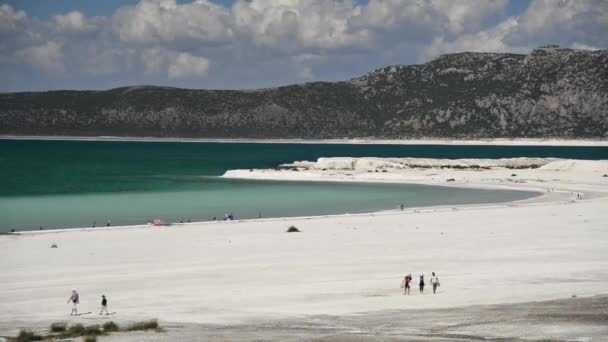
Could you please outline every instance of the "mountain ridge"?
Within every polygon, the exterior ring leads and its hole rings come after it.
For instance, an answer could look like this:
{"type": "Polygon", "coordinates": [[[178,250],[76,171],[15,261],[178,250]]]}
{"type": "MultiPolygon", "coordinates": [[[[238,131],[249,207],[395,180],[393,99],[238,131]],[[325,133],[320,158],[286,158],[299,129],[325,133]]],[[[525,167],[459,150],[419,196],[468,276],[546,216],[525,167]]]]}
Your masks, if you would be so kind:
{"type": "Polygon", "coordinates": [[[529,54],[467,52],[442,55],[424,64],[386,66],[346,81],[330,82],[315,82],[249,90],[223,90],[191,89],[145,85],[122,87],[105,90],[57,90],[42,92],[0,93],[0,134],[31,135],[98,135],[209,138],[386,138],[395,139],[416,138],[608,138],[608,50],[595,51],[567,49],[551,46],[536,49],[529,54]]]}

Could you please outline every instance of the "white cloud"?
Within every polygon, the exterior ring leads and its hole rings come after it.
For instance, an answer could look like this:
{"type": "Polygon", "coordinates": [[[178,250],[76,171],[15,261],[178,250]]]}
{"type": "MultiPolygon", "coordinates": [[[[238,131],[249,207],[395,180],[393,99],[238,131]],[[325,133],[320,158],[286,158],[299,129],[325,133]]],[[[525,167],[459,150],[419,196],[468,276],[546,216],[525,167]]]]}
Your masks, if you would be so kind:
{"type": "Polygon", "coordinates": [[[605,1],[536,0],[532,2],[530,6],[525,13],[518,17],[511,17],[484,30],[479,30],[472,33],[460,35],[452,39],[448,39],[444,36],[437,37],[432,44],[425,48],[420,59],[425,60],[442,53],[466,51],[507,52],[524,53],[536,47],[549,44],[556,44],[566,47],[598,49],[598,46],[608,47],[608,20],[608,6],[605,1]]]}
{"type": "Polygon", "coordinates": [[[448,31],[453,34],[469,33],[483,28],[488,25],[493,25],[506,16],[507,8],[509,4],[509,0],[488,0],[484,1],[474,0],[452,0],[448,1],[442,0],[431,0],[434,7],[448,18],[447,25],[448,31]]]}
{"type": "Polygon", "coordinates": [[[518,24],[504,39],[510,45],[520,45],[556,43],[566,45],[577,43],[602,46],[605,48],[608,44],[608,3],[604,0],[569,1],[561,0],[535,0],[524,14],[517,19],[518,24]]]}
{"type": "Polygon", "coordinates": [[[54,18],[56,24],[60,31],[71,31],[76,32],[89,30],[94,29],[93,25],[87,22],[85,16],[81,13],[77,11],[73,11],[62,15],[56,15],[54,18]]]}
{"type": "Polygon", "coordinates": [[[480,31],[475,33],[462,35],[453,40],[446,39],[442,36],[435,39],[432,44],[428,45],[418,57],[421,62],[428,60],[442,54],[466,51],[473,52],[525,52],[530,47],[513,47],[509,46],[503,42],[504,36],[517,25],[517,21],[513,17],[503,22],[497,26],[485,31],[480,31]]]}
{"type": "Polygon", "coordinates": [[[65,66],[63,62],[63,53],[61,44],[50,41],[45,44],[37,46],[32,46],[21,50],[17,52],[17,56],[27,63],[37,68],[44,70],[44,71],[57,73],[65,71],[65,66]]]}
{"type": "Polygon", "coordinates": [[[229,18],[229,10],[223,6],[217,5],[206,0],[200,0],[190,3],[178,5],[175,0],[142,0],[136,6],[124,7],[115,14],[112,21],[113,29],[121,40],[128,43],[141,44],[157,44],[161,42],[173,43],[182,41],[193,42],[221,42],[229,40],[232,35],[232,31],[227,22],[229,18]]]}
{"type": "Polygon", "coordinates": [[[570,47],[574,49],[589,50],[594,51],[601,50],[601,48],[584,44],[577,43],[573,43],[570,47]]]}
{"type": "Polygon", "coordinates": [[[9,5],[4,4],[0,6],[0,33],[3,32],[12,31],[17,29],[26,21],[27,17],[25,11],[17,11],[9,5]]]}
{"type": "Polygon", "coordinates": [[[60,85],[70,88],[94,88],[146,83],[215,88],[265,87],[306,81],[348,79],[385,65],[424,62],[440,54],[467,51],[528,52],[534,47],[553,43],[568,47],[602,49],[608,46],[608,6],[605,0],[534,0],[525,13],[511,17],[507,16],[508,0],[370,0],[364,4],[351,0],[237,0],[230,8],[208,0],[179,1],[173,0],[142,0],[135,5],[124,6],[108,17],[88,17],[77,11],[61,14],[47,20],[40,20],[8,5],[0,5],[0,74],[11,74],[11,80],[20,79],[19,87],[9,83],[0,84],[0,90],[22,90],[25,83],[40,88],[56,85],[57,74],[69,69],[60,85]],[[46,73],[33,73],[43,69],[46,73]]]}
{"type": "Polygon", "coordinates": [[[252,40],[255,44],[280,49],[301,49],[310,48],[333,49],[337,48],[363,45],[369,41],[370,35],[364,30],[353,30],[349,22],[353,17],[360,14],[361,8],[353,1],[296,0],[271,1],[267,0],[255,0],[248,2],[239,0],[232,8],[232,14],[236,28],[240,34],[252,40]]]}
{"type": "Polygon", "coordinates": [[[168,70],[168,76],[171,78],[187,78],[200,76],[204,76],[207,72],[209,68],[209,60],[203,57],[198,56],[194,56],[190,54],[186,53],[180,53],[170,62],[168,70]]]}
{"type": "Polygon", "coordinates": [[[154,74],[163,71],[166,66],[169,57],[168,52],[164,49],[156,47],[154,48],[148,48],[144,49],[141,53],[141,60],[145,68],[145,72],[149,74],[154,74]]]}

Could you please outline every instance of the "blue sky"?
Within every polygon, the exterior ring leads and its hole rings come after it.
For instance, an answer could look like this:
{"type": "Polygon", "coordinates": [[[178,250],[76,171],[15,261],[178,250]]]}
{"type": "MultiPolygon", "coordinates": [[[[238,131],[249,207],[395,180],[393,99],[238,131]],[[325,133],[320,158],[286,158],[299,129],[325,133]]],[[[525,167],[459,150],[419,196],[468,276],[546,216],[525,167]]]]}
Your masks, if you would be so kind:
{"type": "Polygon", "coordinates": [[[315,81],[330,81],[350,79],[387,65],[424,63],[442,54],[468,51],[526,53],[541,45],[555,44],[570,48],[603,49],[608,48],[608,0],[294,0],[288,1],[250,0],[236,2],[232,0],[189,1],[179,0],[0,0],[0,72],[3,76],[0,92],[54,89],[104,89],[128,85],[149,84],[198,88],[246,89],[315,81]]]}

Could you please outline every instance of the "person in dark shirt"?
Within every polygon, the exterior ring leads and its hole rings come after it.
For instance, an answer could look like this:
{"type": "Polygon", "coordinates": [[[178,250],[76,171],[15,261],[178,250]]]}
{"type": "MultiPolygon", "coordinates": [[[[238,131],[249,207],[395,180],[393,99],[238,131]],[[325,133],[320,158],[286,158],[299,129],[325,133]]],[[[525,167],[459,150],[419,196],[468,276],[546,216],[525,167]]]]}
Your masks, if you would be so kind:
{"type": "Polygon", "coordinates": [[[107,308],[107,304],[108,302],[105,296],[106,295],[102,295],[101,308],[101,310],[99,314],[100,316],[105,310],[105,314],[108,315],[109,315],[108,309],[107,308]]]}
{"type": "Polygon", "coordinates": [[[424,275],[420,275],[419,286],[420,293],[423,293],[425,284],[424,277],[424,275]]]}

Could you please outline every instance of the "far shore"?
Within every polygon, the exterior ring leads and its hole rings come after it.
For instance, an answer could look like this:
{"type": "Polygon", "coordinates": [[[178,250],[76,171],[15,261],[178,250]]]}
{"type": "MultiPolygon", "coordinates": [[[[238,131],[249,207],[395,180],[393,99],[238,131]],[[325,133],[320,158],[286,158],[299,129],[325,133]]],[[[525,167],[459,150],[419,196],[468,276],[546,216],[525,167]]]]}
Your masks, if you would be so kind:
{"type": "Polygon", "coordinates": [[[25,135],[0,135],[0,140],[30,140],[53,141],[107,141],[130,142],[172,142],[195,143],[263,143],[286,144],[342,144],[397,145],[479,145],[504,146],[608,146],[608,139],[573,139],[551,138],[506,138],[460,139],[438,138],[418,139],[386,139],[364,138],[318,139],[260,139],[238,138],[192,138],[170,137],[135,137],[113,136],[75,136],[25,135]]]}

